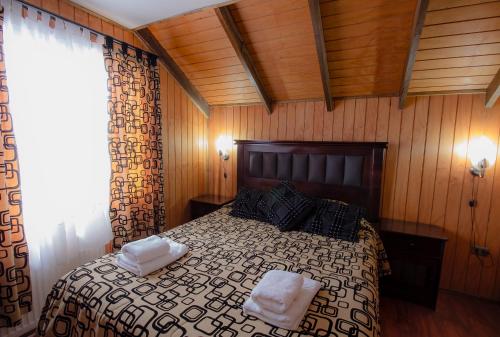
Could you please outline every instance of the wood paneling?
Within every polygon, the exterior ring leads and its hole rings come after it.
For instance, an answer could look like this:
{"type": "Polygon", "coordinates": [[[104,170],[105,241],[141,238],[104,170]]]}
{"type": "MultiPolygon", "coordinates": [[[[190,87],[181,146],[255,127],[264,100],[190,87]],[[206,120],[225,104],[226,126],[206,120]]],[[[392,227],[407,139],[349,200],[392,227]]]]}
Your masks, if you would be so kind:
{"type": "Polygon", "coordinates": [[[385,162],[381,213],[383,217],[431,223],[441,227],[449,239],[446,249],[441,286],[447,288],[487,298],[500,299],[500,200],[497,196],[500,190],[500,147],[496,165],[487,169],[486,177],[479,180],[479,197],[476,215],[476,240],[478,244],[486,245],[492,253],[491,257],[479,259],[470,254],[471,224],[470,211],[467,204],[470,197],[472,178],[468,172],[469,162],[455,150],[458,145],[484,133],[496,144],[499,140],[500,122],[500,102],[491,109],[484,109],[484,95],[458,95],[409,97],[404,110],[398,109],[398,97],[382,97],[347,99],[335,101],[334,112],[327,112],[323,101],[306,101],[274,104],[272,115],[263,114],[261,105],[218,107],[212,109],[209,124],[209,151],[209,192],[232,196],[236,194],[236,152],[234,147],[228,162],[221,163],[214,148],[215,139],[223,133],[239,139],[300,140],[389,141],[385,162]],[[223,164],[228,174],[227,180],[222,178],[223,164]]]}
{"type": "Polygon", "coordinates": [[[189,199],[207,192],[207,151],[208,123],[202,111],[196,107],[173,77],[164,68],[160,66],[161,99],[163,138],[163,149],[165,184],[164,188],[166,199],[166,209],[168,221],[168,228],[172,228],[188,221],[190,217],[189,199]]]}
{"type": "Polygon", "coordinates": [[[464,0],[456,1],[430,0],[423,30],[416,56],[416,60],[408,93],[435,92],[453,90],[486,90],[494,76],[500,68],[500,1],[494,1],[464,0]]]}
{"type": "Polygon", "coordinates": [[[217,104],[225,104],[262,102],[254,85],[250,82],[245,70],[229,40],[213,9],[207,9],[199,12],[191,13],[153,24],[148,27],[156,38],[210,105],[217,104]]]}
{"type": "Polygon", "coordinates": [[[413,17],[416,5],[416,0],[405,0],[399,1],[381,0],[368,2],[360,0],[345,1],[321,0],[321,11],[330,72],[330,82],[333,97],[348,96],[393,95],[399,93],[409,46],[413,17]],[[360,79],[359,75],[365,76],[360,79]]]}
{"type": "Polygon", "coordinates": [[[311,98],[319,98],[323,96],[319,66],[310,14],[307,0],[242,0],[230,6],[234,18],[263,80],[266,90],[274,100],[287,100],[311,98]]]}

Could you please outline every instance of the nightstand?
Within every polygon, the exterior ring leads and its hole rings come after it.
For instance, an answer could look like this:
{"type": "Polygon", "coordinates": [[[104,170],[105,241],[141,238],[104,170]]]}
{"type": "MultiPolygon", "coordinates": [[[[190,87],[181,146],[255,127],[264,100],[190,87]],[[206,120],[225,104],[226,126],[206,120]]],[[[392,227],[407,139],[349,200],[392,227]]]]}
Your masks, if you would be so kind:
{"type": "Polygon", "coordinates": [[[217,210],[223,206],[229,203],[234,200],[234,198],[214,195],[202,195],[195,197],[190,200],[191,214],[191,220],[200,217],[217,210]]]}
{"type": "Polygon", "coordinates": [[[385,295],[406,300],[426,306],[435,310],[439,287],[442,263],[447,239],[443,234],[442,229],[432,225],[385,219],[381,219],[380,228],[380,234],[388,256],[392,274],[381,279],[381,293],[385,295]]]}

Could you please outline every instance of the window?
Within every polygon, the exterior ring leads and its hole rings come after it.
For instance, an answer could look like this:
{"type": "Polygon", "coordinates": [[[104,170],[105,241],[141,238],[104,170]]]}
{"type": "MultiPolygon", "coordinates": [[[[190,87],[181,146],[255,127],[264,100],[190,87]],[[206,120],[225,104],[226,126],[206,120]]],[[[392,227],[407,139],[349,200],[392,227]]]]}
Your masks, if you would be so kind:
{"type": "Polygon", "coordinates": [[[112,238],[109,220],[109,185],[110,165],[107,135],[107,79],[101,41],[91,42],[90,33],[70,24],[57,20],[49,24],[50,16],[43,14],[39,16],[33,9],[27,12],[27,17],[23,17],[20,3],[14,2],[11,9],[6,9],[4,31],[4,49],[11,108],[19,156],[25,229],[29,247],[35,311],[40,310],[46,295],[54,281],[67,271],[104,253],[104,244],[112,238]]]}

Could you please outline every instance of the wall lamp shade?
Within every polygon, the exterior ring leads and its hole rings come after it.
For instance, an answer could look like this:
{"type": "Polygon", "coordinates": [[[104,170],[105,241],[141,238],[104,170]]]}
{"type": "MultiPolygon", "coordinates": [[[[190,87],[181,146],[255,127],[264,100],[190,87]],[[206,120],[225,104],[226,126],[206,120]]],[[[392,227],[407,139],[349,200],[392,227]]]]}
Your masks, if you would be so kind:
{"type": "Polygon", "coordinates": [[[217,138],[216,143],[216,148],[219,155],[223,160],[228,160],[230,151],[233,145],[233,139],[229,136],[225,135],[221,135],[217,138]]]}
{"type": "Polygon", "coordinates": [[[471,167],[470,170],[471,174],[475,176],[484,177],[486,168],[494,164],[496,160],[497,151],[497,147],[488,137],[484,136],[480,136],[472,139],[468,143],[466,142],[459,145],[455,151],[464,157],[468,156],[471,163],[471,167]]]}

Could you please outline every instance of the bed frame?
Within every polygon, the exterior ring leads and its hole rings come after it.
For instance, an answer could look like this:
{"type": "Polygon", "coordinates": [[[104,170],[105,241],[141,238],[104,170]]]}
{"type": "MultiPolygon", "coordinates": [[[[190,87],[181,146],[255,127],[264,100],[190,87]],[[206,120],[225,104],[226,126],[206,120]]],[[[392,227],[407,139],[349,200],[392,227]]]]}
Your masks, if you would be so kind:
{"type": "Polygon", "coordinates": [[[378,222],[379,216],[381,185],[384,151],[387,146],[387,142],[322,142],[300,141],[261,141],[235,140],[238,147],[237,168],[237,184],[238,190],[244,187],[250,188],[269,189],[277,185],[280,181],[285,180],[292,181],[298,190],[310,196],[339,200],[365,207],[367,211],[367,221],[378,222]]]}

